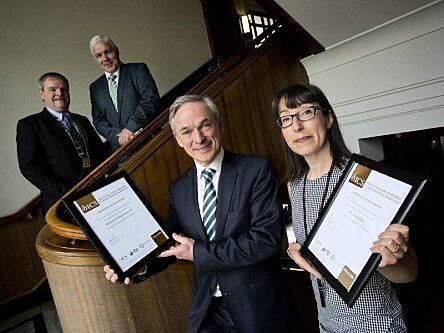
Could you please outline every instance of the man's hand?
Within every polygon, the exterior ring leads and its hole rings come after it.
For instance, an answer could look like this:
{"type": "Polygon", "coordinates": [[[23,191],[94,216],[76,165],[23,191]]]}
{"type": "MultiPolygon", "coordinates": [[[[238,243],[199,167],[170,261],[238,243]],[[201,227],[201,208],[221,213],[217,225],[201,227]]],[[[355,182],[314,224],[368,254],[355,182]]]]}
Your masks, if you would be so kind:
{"type": "Polygon", "coordinates": [[[168,250],[162,252],[158,257],[165,257],[176,256],[176,258],[186,260],[193,261],[193,251],[194,239],[173,233],[173,239],[177,242],[175,246],[171,246],[168,250]]]}
{"type": "Polygon", "coordinates": [[[122,146],[128,143],[133,136],[133,132],[125,128],[117,135],[118,137],[118,141],[121,146],[122,146]]]}
{"type": "MultiPolygon", "coordinates": [[[[107,266],[104,266],[104,270],[106,274],[105,273],[105,278],[113,283],[116,283],[118,279],[118,276],[114,271],[109,265],[105,265],[107,266]]],[[[124,284],[129,285],[131,281],[130,278],[126,277],[124,280],[124,284]]]]}

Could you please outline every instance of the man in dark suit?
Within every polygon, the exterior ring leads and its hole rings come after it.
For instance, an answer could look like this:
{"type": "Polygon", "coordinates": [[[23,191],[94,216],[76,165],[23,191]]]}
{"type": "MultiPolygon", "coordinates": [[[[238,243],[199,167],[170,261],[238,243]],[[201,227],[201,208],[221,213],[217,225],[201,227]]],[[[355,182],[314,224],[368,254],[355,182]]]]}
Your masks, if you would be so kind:
{"type": "Polygon", "coordinates": [[[128,142],[138,130],[147,125],[160,112],[159,95],[155,82],[146,64],[142,63],[136,63],[124,64],[120,62],[118,48],[108,36],[98,35],[90,40],[90,49],[94,58],[105,73],[90,85],[90,94],[93,122],[96,129],[102,135],[111,143],[112,151],[116,150],[128,142]]]}
{"type": "Polygon", "coordinates": [[[86,117],[69,112],[70,97],[69,92],[69,84],[66,78],[61,74],[52,72],[42,75],[39,80],[40,88],[40,94],[45,106],[41,112],[26,117],[18,121],[16,138],[19,167],[23,175],[42,192],[43,208],[44,213],[68,190],[79,181],[105,158],[106,151],[100,138],[86,117]]]}
{"type": "MultiPolygon", "coordinates": [[[[215,104],[207,97],[189,95],[180,97],[170,107],[170,125],[178,143],[194,161],[193,167],[170,186],[170,210],[168,222],[174,231],[173,238],[177,241],[177,245],[162,253],[161,257],[174,257],[194,262],[196,283],[188,321],[188,332],[290,332],[291,328],[292,307],[276,259],[281,247],[283,224],[278,195],[277,177],[270,161],[259,157],[234,154],[221,147],[221,117],[215,104]]],[[[106,278],[115,282],[118,276],[106,265],[106,278]]],[[[152,274],[156,267],[146,267],[152,274]]],[[[127,277],[124,282],[131,282],[127,277]]]]}

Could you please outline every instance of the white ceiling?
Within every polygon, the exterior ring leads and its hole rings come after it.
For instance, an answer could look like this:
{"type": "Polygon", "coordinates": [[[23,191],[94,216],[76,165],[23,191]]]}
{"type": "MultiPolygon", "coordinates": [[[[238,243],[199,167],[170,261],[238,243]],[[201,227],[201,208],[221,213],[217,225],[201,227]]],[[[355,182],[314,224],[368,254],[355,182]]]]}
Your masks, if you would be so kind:
{"type": "Polygon", "coordinates": [[[274,0],[287,12],[326,49],[359,35],[376,27],[414,11],[419,8],[434,2],[440,2],[435,0],[274,0]]]}

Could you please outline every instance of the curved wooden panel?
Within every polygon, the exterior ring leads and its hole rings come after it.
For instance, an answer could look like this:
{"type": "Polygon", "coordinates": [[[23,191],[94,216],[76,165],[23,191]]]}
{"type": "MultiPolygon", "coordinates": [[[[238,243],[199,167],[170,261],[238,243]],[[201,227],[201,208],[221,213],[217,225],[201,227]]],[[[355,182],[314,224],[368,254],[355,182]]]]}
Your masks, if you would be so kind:
{"type": "Polygon", "coordinates": [[[41,261],[38,256],[34,245],[37,234],[45,224],[41,209],[36,209],[32,218],[27,218],[21,215],[4,223],[0,223],[0,250],[1,256],[0,279],[1,283],[0,292],[0,305],[4,304],[8,301],[28,293],[38,286],[45,277],[45,273],[41,261]]]}
{"type": "Polygon", "coordinates": [[[60,319],[64,332],[186,332],[186,315],[190,304],[193,275],[192,265],[184,263],[174,265],[143,283],[129,286],[112,284],[104,279],[103,262],[88,241],[77,241],[73,242],[52,232],[46,225],[39,234],[36,243],[37,250],[42,259],[60,319]]]}

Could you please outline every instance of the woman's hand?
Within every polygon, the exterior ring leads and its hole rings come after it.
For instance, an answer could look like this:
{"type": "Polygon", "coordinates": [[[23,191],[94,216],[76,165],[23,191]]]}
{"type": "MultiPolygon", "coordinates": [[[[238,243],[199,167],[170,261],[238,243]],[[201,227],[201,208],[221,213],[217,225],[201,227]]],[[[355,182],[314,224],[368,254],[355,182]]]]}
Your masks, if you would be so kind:
{"type": "Polygon", "coordinates": [[[405,254],[408,250],[409,228],[405,225],[397,224],[392,224],[383,232],[379,235],[378,240],[373,243],[373,247],[371,249],[372,252],[381,254],[382,259],[378,267],[384,267],[397,264],[399,260],[403,258],[405,254]]]}
{"type": "Polygon", "coordinates": [[[314,276],[319,279],[323,279],[320,273],[304,258],[302,256],[300,252],[301,246],[299,243],[290,243],[288,248],[287,251],[288,255],[293,259],[295,263],[301,267],[301,268],[314,275],[314,276]]]}
{"type": "Polygon", "coordinates": [[[409,229],[407,226],[399,224],[392,224],[383,232],[379,235],[378,240],[373,243],[372,252],[381,254],[382,258],[378,268],[379,272],[392,282],[397,283],[407,283],[415,280],[418,272],[418,266],[415,252],[409,244],[409,229]]]}

